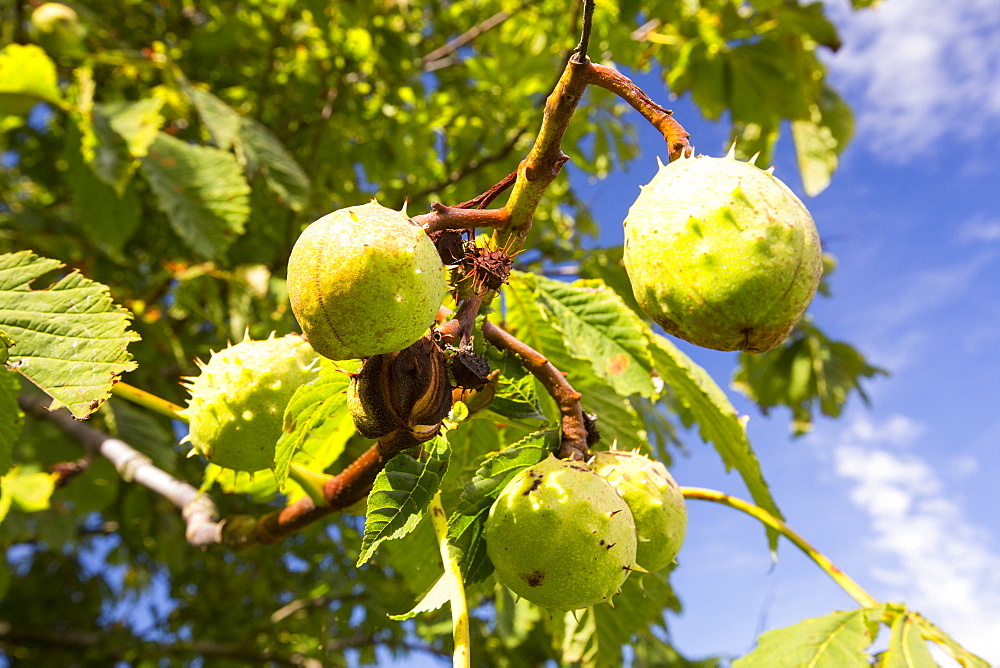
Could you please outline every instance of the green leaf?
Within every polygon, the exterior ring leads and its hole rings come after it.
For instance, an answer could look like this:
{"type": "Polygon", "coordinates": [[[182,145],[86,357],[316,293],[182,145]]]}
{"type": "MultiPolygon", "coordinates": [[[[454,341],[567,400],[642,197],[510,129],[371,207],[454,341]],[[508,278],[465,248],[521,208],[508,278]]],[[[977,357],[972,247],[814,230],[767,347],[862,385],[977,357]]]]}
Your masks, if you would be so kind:
{"type": "Polygon", "coordinates": [[[733,668],[799,668],[806,666],[813,668],[870,668],[872,658],[865,650],[873,641],[873,634],[866,622],[866,609],[839,611],[823,617],[808,619],[789,627],[767,632],[760,636],[757,648],[747,655],[733,662],[733,668]]]}
{"type": "Polygon", "coordinates": [[[800,435],[810,431],[817,402],[822,415],[838,418],[852,391],[856,391],[864,402],[868,404],[868,397],[861,385],[861,379],[888,374],[885,370],[870,365],[861,353],[846,343],[831,340],[808,320],[803,319],[789,338],[780,347],[759,355],[741,354],[739,368],[734,377],[733,386],[759,405],[766,415],[773,406],[784,405],[792,410],[794,420],[792,426],[794,433],[800,435]]]}
{"type": "Polygon", "coordinates": [[[507,308],[506,319],[510,331],[522,341],[544,355],[554,366],[562,371],[573,370],[573,375],[567,378],[573,388],[582,395],[581,404],[585,411],[596,414],[600,420],[597,425],[604,441],[611,442],[617,440],[619,449],[648,448],[647,436],[640,417],[626,397],[619,394],[609,383],[598,377],[589,365],[581,365],[567,350],[562,334],[554,328],[550,320],[551,316],[537,301],[536,281],[533,275],[516,272],[504,290],[507,308]]]}
{"type": "Polygon", "coordinates": [[[127,350],[128,344],[139,339],[137,334],[129,330],[130,313],[112,302],[106,286],[89,280],[75,271],[63,276],[55,283],[43,290],[31,289],[34,280],[61,267],[59,261],[37,257],[28,250],[0,256],[0,326],[17,341],[8,364],[53,398],[51,410],[65,406],[79,419],[86,418],[108,399],[112,386],[122,374],[135,368],[136,364],[127,350]]]}
{"type": "MultiPolygon", "coordinates": [[[[306,493],[296,482],[287,478],[289,462],[294,461],[313,471],[322,472],[332,465],[344,451],[350,438],[356,434],[354,423],[346,407],[346,388],[350,377],[332,364],[325,364],[320,376],[310,384],[299,388],[290,400],[284,415],[286,428],[276,446],[276,470],[280,464],[284,469],[283,487],[279,487],[276,471],[268,470],[247,474],[209,464],[206,468],[206,485],[216,484],[227,494],[249,494],[259,502],[269,502],[282,490],[291,503],[306,493]]],[[[358,363],[340,362],[341,366],[353,371],[358,363]]]]}
{"type": "MultiPolygon", "coordinates": [[[[622,586],[620,594],[615,596],[612,601],[613,605],[598,605],[587,610],[594,618],[594,631],[591,639],[593,659],[591,663],[583,663],[594,667],[620,665],[623,645],[631,646],[641,638],[656,639],[651,630],[657,627],[665,631],[664,610],[668,608],[678,612],[681,606],[667,580],[667,573],[661,571],[656,573],[632,573],[622,586]]],[[[566,623],[570,623],[572,617],[566,616],[566,623]]]]}
{"type": "MultiPolygon", "coordinates": [[[[275,476],[279,486],[284,487],[292,457],[309,441],[319,443],[338,434],[345,416],[349,375],[334,365],[327,365],[314,382],[298,387],[285,409],[283,432],[277,443],[275,458],[275,476]]],[[[346,444],[346,439],[337,439],[340,449],[329,461],[337,458],[346,444]]]]}
{"type": "Polygon", "coordinates": [[[445,578],[443,575],[438,578],[434,584],[410,611],[396,615],[389,615],[389,618],[398,621],[404,621],[425,612],[430,612],[439,609],[451,600],[452,588],[450,578],[445,578]]]}
{"type": "Polygon", "coordinates": [[[272,132],[256,120],[243,116],[219,98],[204,90],[188,85],[185,89],[217,146],[222,149],[234,147],[240,162],[249,176],[261,175],[271,190],[292,210],[299,211],[307,202],[311,180],[292,155],[272,132]]]}
{"type": "MultiPolygon", "coordinates": [[[[124,260],[121,251],[124,245],[133,235],[139,224],[141,207],[138,195],[128,179],[128,171],[124,173],[121,193],[96,171],[86,164],[81,153],[80,133],[76,123],[69,123],[67,129],[67,140],[64,154],[67,161],[66,180],[72,192],[73,207],[76,220],[86,236],[100,249],[119,261],[124,260]]],[[[103,154],[99,144],[96,152],[98,156],[103,154]]]]}
{"type": "Polygon", "coordinates": [[[109,118],[95,109],[91,109],[89,114],[84,115],[76,113],[71,114],[67,124],[67,154],[71,153],[78,143],[85,166],[102,184],[112,188],[114,193],[121,195],[137,164],[132,158],[125,139],[113,129],[109,118]],[[75,141],[77,135],[81,136],[79,142],[75,141]]]}
{"type": "Polygon", "coordinates": [[[466,484],[457,507],[449,519],[447,536],[450,546],[459,562],[465,581],[469,584],[483,580],[492,572],[493,568],[487,556],[484,537],[485,523],[489,510],[502,490],[518,472],[541,461],[558,447],[558,432],[553,429],[532,433],[512,446],[487,456],[470,482],[466,484]]]}
{"type": "MultiPolygon", "coordinates": [[[[120,198],[124,193],[126,186],[139,163],[136,159],[147,155],[149,147],[155,140],[164,117],[159,113],[165,101],[158,96],[133,102],[123,101],[80,107],[79,113],[74,113],[70,126],[81,134],[80,151],[86,164],[103,183],[111,186],[120,198]]],[[[74,143],[72,133],[67,144],[67,152],[74,143]]]]}
{"type": "Polygon", "coordinates": [[[598,637],[595,609],[591,607],[581,611],[572,611],[564,613],[564,630],[561,661],[563,665],[579,666],[583,668],[589,668],[604,665],[621,665],[621,646],[617,644],[617,652],[610,650],[602,653],[598,637]]]}
{"type": "Polygon", "coordinates": [[[133,101],[118,101],[94,105],[94,112],[106,118],[111,128],[126,141],[129,153],[134,158],[141,158],[148,154],[149,149],[158,138],[160,127],[164,121],[161,110],[165,102],[164,98],[156,96],[133,101]]]}
{"type": "Polygon", "coordinates": [[[307,204],[310,185],[310,180],[304,171],[280,141],[263,125],[253,119],[242,117],[239,132],[235,140],[235,147],[247,172],[252,176],[258,174],[262,176],[270,189],[277,195],[280,201],[294,211],[300,211],[307,204]]]}
{"type": "Polygon", "coordinates": [[[753,159],[753,164],[765,170],[772,164],[774,149],[780,135],[779,126],[776,118],[774,124],[762,125],[758,123],[740,122],[733,123],[731,131],[731,145],[735,147],[735,156],[737,160],[746,161],[753,159]]]}
{"type": "Polygon", "coordinates": [[[832,175],[838,165],[838,157],[850,140],[853,133],[853,117],[849,107],[837,93],[828,87],[823,87],[818,103],[811,105],[809,120],[795,120],[791,123],[797,158],[804,189],[807,195],[814,196],[823,191],[829,184],[832,175]]]}
{"type": "MultiPolygon", "coordinates": [[[[412,532],[406,535],[404,540],[385,541],[379,548],[378,561],[380,566],[406,575],[403,579],[399,599],[400,603],[387,612],[395,613],[413,606],[421,600],[443,573],[439,542],[429,513],[425,513],[412,532]]],[[[453,443],[449,440],[453,453],[458,453],[453,443]]],[[[453,464],[450,460],[449,472],[453,464]]]]}
{"type": "Polygon", "coordinates": [[[651,363],[642,321],[615,292],[599,280],[585,280],[570,284],[535,276],[537,300],[547,313],[548,321],[562,334],[566,348],[575,358],[589,361],[598,377],[610,384],[621,397],[637,393],[647,397],[654,394],[651,372],[651,363]]]}
{"type": "Polygon", "coordinates": [[[501,373],[498,383],[495,397],[488,406],[490,412],[504,418],[515,421],[536,420],[544,420],[545,416],[540,405],[536,391],[534,376],[526,370],[518,357],[510,351],[496,349],[492,346],[487,346],[484,350],[492,368],[499,368],[501,373]]]}
{"type": "Polygon", "coordinates": [[[734,122],[755,123],[765,127],[772,127],[781,118],[797,119],[808,118],[809,108],[805,93],[814,84],[811,68],[802,66],[813,56],[807,56],[795,40],[782,40],[773,35],[757,41],[744,43],[723,52],[726,67],[728,94],[727,104],[733,113],[734,122]],[[804,72],[809,74],[808,80],[804,79],[804,72]]]}
{"type": "Polygon", "coordinates": [[[174,231],[196,252],[211,259],[221,256],[232,242],[242,233],[250,213],[249,196],[250,189],[232,153],[209,147],[189,144],[161,132],[150,148],[147,156],[141,159],[142,170],[157,198],[159,207],[166,215],[174,231]]]}
{"type": "Polygon", "coordinates": [[[441,480],[447,468],[449,452],[446,436],[440,435],[423,446],[427,458],[421,462],[405,452],[393,457],[378,475],[368,497],[366,523],[360,554],[357,563],[358,567],[368,561],[381,542],[401,538],[414,529],[422,517],[427,506],[439,488],[441,480]]]}
{"type": "Polygon", "coordinates": [[[938,664],[934,660],[921,633],[919,617],[916,613],[904,613],[898,615],[892,625],[889,648],[882,657],[881,668],[936,668],[938,664]]]}
{"type": "Polygon", "coordinates": [[[186,85],[184,90],[192,101],[201,119],[218,148],[225,150],[230,149],[239,130],[241,122],[240,114],[216,96],[209,92],[191,85],[186,85]]]}
{"type": "MultiPolygon", "coordinates": [[[[7,370],[0,363],[0,476],[6,474],[12,466],[12,454],[14,445],[20,435],[24,422],[24,414],[20,409],[17,401],[17,397],[20,390],[20,382],[15,373],[7,370]]],[[[0,339],[0,347],[6,345],[0,339]]],[[[0,331],[0,337],[5,336],[0,331]]]]}
{"type": "MultiPolygon", "coordinates": [[[[697,425],[702,439],[707,443],[711,442],[721,457],[727,471],[736,469],[744,481],[756,504],[778,518],[782,517],[763,477],[758,460],[746,436],[745,425],[724,393],[706,371],[692,361],[665,337],[651,333],[652,349],[655,367],[664,381],[674,391],[685,426],[697,425]]],[[[777,532],[767,529],[769,544],[773,551],[777,546],[777,532]]]]}
{"type": "Polygon", "coordinates": [[[47,102],[64,109],[66,104],[59,88],[55,63],[46,54],[44,50],[35,45],[8,44],[0,52],[0,116],[11,114],[21,115],[27,113],[37,102],[47,102]]]}
{"type": "Polygon", "coordinates": [[[9,357],[9,349],[14,346],[15,343],[13,339],[2,330],[0,330],[0,364],[6,364],[9,357]]]}
{"type": "Polygon", "coordinates": [[[579,273],[580,277],[586,279],[599,279],[612,288],[627,306],[642,317],[646,317],[635,299],[631,283],[624,266],[623,254],[624,250],[623,245],[607,248],[589,250],[586,256],[581,263],[579,273]]]}

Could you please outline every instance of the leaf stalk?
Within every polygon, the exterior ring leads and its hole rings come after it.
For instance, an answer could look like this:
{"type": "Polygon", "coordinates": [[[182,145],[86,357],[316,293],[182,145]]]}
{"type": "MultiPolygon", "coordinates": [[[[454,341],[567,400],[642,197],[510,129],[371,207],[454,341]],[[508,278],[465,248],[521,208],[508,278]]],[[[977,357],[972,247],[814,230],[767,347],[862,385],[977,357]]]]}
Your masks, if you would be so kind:
{"type": "Polygon", "coordinates": [[[468,607],[460,564],[453,554],[447,536],[447,515],[443,506],[439,489],[432,499],[429,509],[444,568],[444,577],[447,581],[452,615],[454,648],[453,661],[454,668],[470,668],[470,631],[468,607]]]}
{"type": "Polygon", "coordinates": [[[685,499],[695,499],[713,502],[728,506],[746,513],[787,538],[826,573],[855,600],[864,607],[873,608],[881,604],[857,583],[839,568],[827,557],[821,553],[784,522],[772,515],[762,508],[751,503],[716,490],[681,486],[681,491],[685,499]]]}

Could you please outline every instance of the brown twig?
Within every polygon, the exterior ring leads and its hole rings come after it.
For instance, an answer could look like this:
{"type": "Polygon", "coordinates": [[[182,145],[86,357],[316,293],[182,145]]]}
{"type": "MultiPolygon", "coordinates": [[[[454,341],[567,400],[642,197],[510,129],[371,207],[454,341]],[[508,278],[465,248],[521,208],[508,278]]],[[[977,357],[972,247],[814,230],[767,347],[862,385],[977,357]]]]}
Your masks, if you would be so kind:
{"type": "Polygon", "coordinates": [[[630,79],[616,70],[602,65],[590,63],[586,73],[588,83],[607,89],[622,98],[638,111],[663,135],[668,147],[670,162],[678,159],[685,153],[689,155],[692,150],[689,143],[690,134],[673,118],[672,112],[657,104],[630,79]]]}
{"type": "Polygon", "coordinates": [[[496,184],[483,193],[471,199],[456,205],[455,208],[479,209],[483,209],[491,203],[494,199],[512,186],[516,180],[517,174],[516,170],[507,175],[496,184]]]}
{"type": "Polygon", "coordinates": [[[474,326],[476,317],[485,298],[485,294],[479,294],[465,300],[459,305],[454,318],[435,328],[434,333],[435,341],[443,345],[454,345],[455,341],[461,342],[468,337],[474,326]]]}
{"type": "Polygon", "coordinates": [[[421,60],[421,65],[424,72],[431,72],[454,64],[455,60],[448,57],[456,51],[487,31],[499,25],[509,18],[512,14],[506,11],[500,11],[469,29],[440,47],[423,56],[421,60]]]}
{"type": "Polygon", "coordinates": [[[412,437],[401,430],[383,437],[339,474],[330,478],[325,485],[324,494],[326,505],[317,506],[308,495],[281,510],[258,518],[249,518],[253,523],[248,523],[231,533],[231,539],[241,538],[244,544],[260,543],[272,544],[332,513],[341,511],[359,501],[367,495],[376,477],[390,459],[403,450],[419,444],[412,437]]]}
{"type": "Polygon", "coordinates": [[[77,476],[87,471],[94,459],[94,455],[88,451],[84,456],[72,461],[56,462],[49,468],[56,476],[54,484],[57,488],[62,487],[68,484],[77,476]]]}
{"type": "Polygon", "coordinates": [[[559,456],[563,458],[585,459],[589,452],[583,411],[580,402],[581,395],[568,383],[565,376],[540,353],[493,323],[484,319],[482,327],[483,336],[494,346],[514,352],[522,361],[526,369],[538,379],[558,404],[561,415],[561,423],[562,435],[559,456]]]}
{"type": "Polygon", "coordinates": [[[593,20],[592,19],[595,6],[594,0],[585,0],[583,14],[583,23],[580,41],[573,52],[572,57],[581,62],[586,61],[588,55],[589,43],[593,20]]]}
{"type": "Polygon", "coordinates": [[[472,209],[449,206],[434,202],[429,213],[415,216],[411,219],[417,224],[425,226],[428,233],[446,229],[460,229],[487,228],[504,229],[509,223],[509,217],[505,209],[472,209]]]}

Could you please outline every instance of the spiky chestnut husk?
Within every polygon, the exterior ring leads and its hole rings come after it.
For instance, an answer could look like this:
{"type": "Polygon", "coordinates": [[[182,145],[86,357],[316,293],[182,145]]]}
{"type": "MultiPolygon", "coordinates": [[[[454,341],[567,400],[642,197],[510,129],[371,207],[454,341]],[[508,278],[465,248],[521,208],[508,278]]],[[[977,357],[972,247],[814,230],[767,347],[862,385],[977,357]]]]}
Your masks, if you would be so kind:
{"type": "Polygon", "coordinates": [[[424,337],[401,351],[373,356],[365,360],[361,370],[352,377],[348,390],[347,403],[358,432],[368,438],[380,438],[393,431],[406,430],[418,442],[426,441],[438,433],[441,421],[447,416],[452,404],[452,388],[449,380],[446,356],[428,336],[424,337]]]}
{"type": "Polygon", "coordinates": [[[608,480],[623,498],[632,512],[635,525],[637,541],[636,562],[643,569],[652,572],[662,569],[673,562],[683,543],[686,534],[687,520],[686,503],[676,482],[662,463],[635,452],[617,451],[592,452],[593,458],[589,463],[594,471],[608,480]]]}
{"type": "Polygon", "coordinates": [[[508,283],[513,265],[512,257],[503,249],[492,249],[488,247],[477,246],[474,242],[467,242],[464,254],[452,269],[450,281],[455,287],[456,300],[467,299],[486,292],[498,290],[501,286],[508,283]]]}
{"type": "Polygon", "coordinates": [[[334,360],[358,359],[401,350],[416,341],[432,323],[447,289],[444,267],[434,245],[421,227],[415,224],[402,212],[384,207],[373,201],[368,204],[337,210],[319,219],[305,229],[294,246],[289,259],[287,288],[293,312],[309,341],[319,354],[334,360]]]}
{"type": "Polygon", "coordinates": [[[632,515],[626,503],[607,480],[595,473],[583,462],[557,459],[551,455],[543,461],[518,473],[503,490],[490,510],[485,529],[488,555],[496,569],[499,580],[520,597],[544,607],[559,610],[572,610],[591,606],[606,601],[617,592],[635,565],[636,538],[632,515]]]}
{"type": "Polygon", "coordinates": [[[190,430],[187,439],[193,447],[192,453],[198,453],[218,466],[239,471],[253,472],[273,467],[276,444],[282,432],[285,407],[297,388],[317,377],[319,373],[319,359],[312,347],[299,335],[291,335],[275,338],[252,340],[248,337],[241,342],[213,354],[207,364],[199,362],[201,375],[186,379],[190,397],[188,405],[182,412],[189,420],[190,430]]]}
{"type": "Polygon", "coordinates": [[[780,181],[769,172],[732,158],[719,158],[704,157],[681,159],[664,166],[641,192],[626,217],[624,261],[638,303],[665,331],[702,347],[726,351],[739,350],[760,354],[782,343],[814,297],[823,270],[820,242],[813,220],[801,201],[780,181]]]}

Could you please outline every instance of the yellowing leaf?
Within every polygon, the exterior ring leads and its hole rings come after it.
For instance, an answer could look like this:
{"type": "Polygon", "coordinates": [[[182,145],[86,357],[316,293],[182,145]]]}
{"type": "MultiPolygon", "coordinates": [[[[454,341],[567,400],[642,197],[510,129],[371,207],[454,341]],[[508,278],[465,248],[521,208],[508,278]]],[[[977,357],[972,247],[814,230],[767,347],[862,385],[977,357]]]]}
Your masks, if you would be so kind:
{"type": "Polygon", "coordinates": [[[926,640],[922,637],[918,616],[913,613],[903,613],[898,616],[892,625],[892,632],[889,648],[882,658],[882,668],[936,668],[937,665],[930,653],[926,640]]]}
{"type": "Polygon", "coordinates": [[[59,89],[55,64],[41,48],[35,45],[9,44],[0,51],[0,116],[8,114],[25,114],[38,102],[48,102],[61,108],[66,106],[62,93],[59,89]]]}

